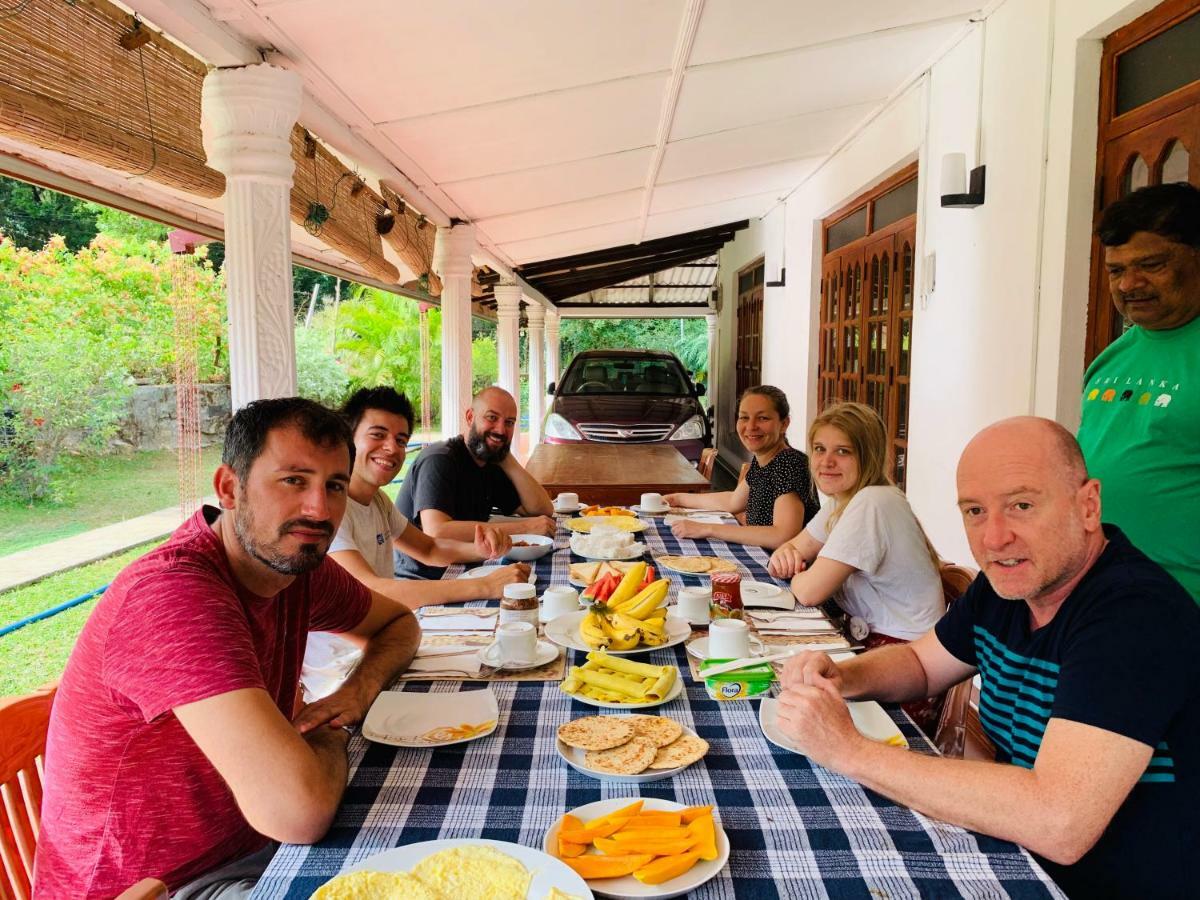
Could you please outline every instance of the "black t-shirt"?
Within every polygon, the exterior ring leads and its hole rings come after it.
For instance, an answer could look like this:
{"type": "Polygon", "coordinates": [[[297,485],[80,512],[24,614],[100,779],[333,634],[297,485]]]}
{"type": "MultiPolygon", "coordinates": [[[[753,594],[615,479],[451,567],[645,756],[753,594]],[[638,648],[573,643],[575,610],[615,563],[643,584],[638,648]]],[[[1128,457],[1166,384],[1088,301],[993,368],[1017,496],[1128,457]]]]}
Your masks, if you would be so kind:
{"type": "MultiPolygon", "coordinates": [[[[503,514],[512,514],[520,505],[519,495],[514,485],[498,464],[477,465],[460,435],[444,441],[425,446],[411,467],[403,482],[395,503],[397,508],[415,527],[422,528],[420,513],[428,509],[440,510],[454,520],[486,522],[494,509],[503,514]]],[[[395,573],[397,577],[437,579],[445,572],[445,568],[425,565],[403,554],[395,552],[395,573]]]]}
{"type": "Polygon", "coordinates": [[[791,447],[785,447],[764,467],[760,467],[756,459],[752,459],[746,478],[749,486],[749,494],[746,511],[746,524],[750,526],[769,526],[773,524],[774,501],[779,497],[793,492],[798,494],[804,505],[804,524],[814,517],[821,507],[812,484],[808,458],[804,453],[791,447]]]}
{"type": "Polygon", "coordinates": [[[951,654],[981,671],[980,718],[998,751],[998,761],[1033,768],[1048,718],[1068,719],[1126,736],[1154,748],[1150,763],[1096,845],[1072,867],[1039,860],[1070,897],[1193,897],[1200,888],[1200,609],[1175,579],[1131,544],[1116,526],[1104,525],[1108,546],[1049,623],[1031,633],[1027,604],[998,597],[982,574],[936,626],[937,637],[951,654]]]}

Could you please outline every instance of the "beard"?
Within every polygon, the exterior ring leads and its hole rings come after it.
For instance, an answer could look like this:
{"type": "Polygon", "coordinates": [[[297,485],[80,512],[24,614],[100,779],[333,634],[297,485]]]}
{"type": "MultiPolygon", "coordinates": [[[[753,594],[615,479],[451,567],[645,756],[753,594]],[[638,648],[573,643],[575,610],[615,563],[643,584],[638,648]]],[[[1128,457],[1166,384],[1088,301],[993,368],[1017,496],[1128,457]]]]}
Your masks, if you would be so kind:
{"type": "Polygon", "coordinates": [[[473,424],[469,427],[466,442],[467,448],[476,459],[485,463],[501,463],[510,453],[511,441],[506,441],[499,447],[494,449],[488,445],[485,435],[481,434],[473,424]]]}
{"type": "Polygon", "coordinates": [[[259,539],[255,534],[255,519],[244,497],[240,497],[234,513],[234,531],[245,552],[278,574],[290,576],[302,575],[317,568],[325,559],[328,543],[303,543],[294,554],[284,553],[280,547],[280,542],[292,527],[326,531],[331,538],[334,532],[331,522],[302,519],[288,520],[279,527],[276,541],[270,542],[259,539]]]}

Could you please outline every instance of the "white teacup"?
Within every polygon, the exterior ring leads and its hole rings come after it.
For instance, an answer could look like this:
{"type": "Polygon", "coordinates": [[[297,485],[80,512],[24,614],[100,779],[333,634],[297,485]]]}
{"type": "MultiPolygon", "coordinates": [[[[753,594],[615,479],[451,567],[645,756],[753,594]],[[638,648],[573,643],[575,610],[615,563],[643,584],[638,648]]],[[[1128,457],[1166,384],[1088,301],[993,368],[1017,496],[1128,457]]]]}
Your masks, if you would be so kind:
{"type": "Polygon", "coordinates": [[[554,501],[554,506],[559,509],[564,509],[573,510],[579,506],[579,497],[577,493],[569,492],[564,492],[558,494],[554,501]]]}
{"type": "Polygon", "coordinates": [[[641,493],[639,505],[643,510],[650,511],[659,511],[667,508],[662,493],[641,493]]]}
{"type": "MultiPolygon", "coordinates": [[[[733,659],[751,656],[751,636],[747,624],[739,619],[716,619],[709,624],[709,639],[707,657],[711,659],[733,659]]],[[[755,638],[756,646],[761,653],[762,642],[755,638]]]]}
{"type": "Polygon", "coordinates": [[[690,586],[682,588],[679,592],[676,603],[678,614],[692,623],[704,623],[709,621],[710,616],[711,590],[703,587],[690,586]]]}
{"type": "Polygon", "coordinates": [[[543,594],[541,599],[540,616],[542,622],[547,622],[559,616],[579,610],[579,594],[570,587],[562,586],[550,586],[543,594]]]}
{"type": "Polygon", "coordinates": [[[502,663],[527,664],[533,662],[536,654],[537,638],[536,628],[528,622],[511,622],[499,626],[496,631],[495,654],[502,663]]]}

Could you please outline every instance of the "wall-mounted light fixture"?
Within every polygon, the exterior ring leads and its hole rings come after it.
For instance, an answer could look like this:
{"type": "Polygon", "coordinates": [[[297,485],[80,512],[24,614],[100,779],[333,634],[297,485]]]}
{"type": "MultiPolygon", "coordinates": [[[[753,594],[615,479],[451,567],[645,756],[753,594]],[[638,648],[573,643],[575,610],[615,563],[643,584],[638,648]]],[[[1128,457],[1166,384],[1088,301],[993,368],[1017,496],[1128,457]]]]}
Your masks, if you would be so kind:
{"type": "Polygon", "coordinates": [[[786,285],[786,267],[781,267],[778,280],[765,282],[765,286],[772,287],[782,287],[786,285]]]}
{"type": "Polygon", "coordinates": [[[941,175],[941,206],[947,208],[973,208],[982,205],[985,199],[985,165],[980,165],[970,171],[969,186],[966,165],[966,155],[962,153],[948,153],[943,156],[941,175]]]}

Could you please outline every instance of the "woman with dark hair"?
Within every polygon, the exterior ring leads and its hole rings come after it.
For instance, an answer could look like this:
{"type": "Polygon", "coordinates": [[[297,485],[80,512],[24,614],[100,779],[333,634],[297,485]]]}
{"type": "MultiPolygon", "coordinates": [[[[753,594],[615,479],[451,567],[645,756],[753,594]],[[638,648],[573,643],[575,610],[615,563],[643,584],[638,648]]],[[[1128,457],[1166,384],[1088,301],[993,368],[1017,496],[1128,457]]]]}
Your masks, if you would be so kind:
{"type": "Polygon", "coordinates": [[[718,509],[732,514],[745,513],[746,526],[726,525],[682,519],[672,525],[673,534],[679,538],[696,539],[711,538],[774,549],[802,530],[804,526],[819,510],[819,502],[813,489],[806,455],[788,445],[786,434],[790,421],[790,409],[785,393],[769,384],[746,389],[739,401],[737,431],[740,440],[753,457],[747,477],[733,491],[698,494],[670,494],[665,499],[671,506],[699,509],[718,509]]]}

